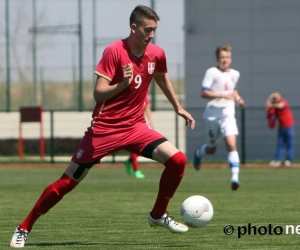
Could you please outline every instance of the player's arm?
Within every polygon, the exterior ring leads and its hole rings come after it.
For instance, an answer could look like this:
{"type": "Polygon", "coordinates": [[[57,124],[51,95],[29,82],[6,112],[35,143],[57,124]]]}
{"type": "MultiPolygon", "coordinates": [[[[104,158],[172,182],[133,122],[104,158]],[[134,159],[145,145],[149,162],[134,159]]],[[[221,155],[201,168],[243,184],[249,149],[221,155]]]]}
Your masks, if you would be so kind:
{"type": "Polygon", "coordinates": [[[117,84],[111,85],[110,84],[110,80],[102,76],[97,75],[97,77],[96,81],[93,95],[96,102],[101,102],[112,97],[116,95],[129,86],[133,78],[133,69],[131,64],[130,64],[123,66],[123,82],[117,84]]]}
{"type": "Polygon", "coordinates": [[[270,97],[268,97],[266,101],[264,107],[265,105],[265,110],[267,111],[271,108],[272,104],[271,105],[270,97]]]}
{"type": "Polygon", "coordinates": [[[271,104],[271,108],[283,109],[286,105],[284,101],[280,100],[276,102],[272,101],[271,104]]]}
{"type": "Polygon", "coordinates": [[[154,124],[153,122],[151,108],[149,103],[148,105],[146,104],[144,113],[145,113],[146,118],[148,125],[152,128],[154,128],[154,124]]]}
{"type": "Polygon", "coordinates": [[[213,69],[208,69],[206,72],[204,77],[202,83],[201,97],[206,99],[210,99],[223,98],[234,100],[234,94],[233,92],[228,94],[227,92],[227,94],[220,92],[216,92],[211,90],[211,87],[215,77],[214,74],[215,74],[213,69]]]}
{"type": "Polygon", "coordinates": [[[215,92],[210,90],[211,89],[203,88],[202,87],[201,96],[202,98],[211,99],[220,98],[224,98],[234,100],[234,92],[228,94],[215,92]]]}
{"type": "Polygon", "coordinates": [[[234,91],[234,99],[239,106],[244,106],[244,101],[240,95],[239,94],[236,88],[234,91]]]}
{"type": "Polygon", "coordinates": [[[275,108],[282,109],[286,106],[284,102],[282,101],[281,101],[277,103],[272,104],[274,105],[271,105],[275,108]]]}
{"type": "Polygon", "coordinates": [[[193,118],[187,111],[183,109],[178,100],[176,96],[171,82],[167,73],[161,72],[156,72],[154,76],[154,78],[156,82],[159,86],[163,92],[174,108],[176,113],[181,116],[186,120],[186,126],[190,121],[190,129],[194,129],[195,124],[195,120],[193,118]]]}
{"type": "Polygon", "coordinates": [[[282,100],[280,95],[279,94],[275,92],[270,95],[266,101],[265,106],[266,110],[269,109],[273,108],[282,109],[286,106],[286,103],[282,100]]]}
{"type": "Polygon", "coordinates": [[[275,108],[269,108],[271,109],[267,109],[267,117],[269,128],[273,129],[275,127],[276,123],[276,115],[275,108]]]}

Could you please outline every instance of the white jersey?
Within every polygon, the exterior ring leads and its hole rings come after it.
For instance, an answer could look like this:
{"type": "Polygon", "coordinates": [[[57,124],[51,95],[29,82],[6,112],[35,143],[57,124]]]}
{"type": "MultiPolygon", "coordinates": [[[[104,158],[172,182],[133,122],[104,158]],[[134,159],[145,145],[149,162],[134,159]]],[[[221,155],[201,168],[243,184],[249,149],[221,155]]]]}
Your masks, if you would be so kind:
{"type": "MultiPolygon", "coordinates": [[[[207,70],[202,83],[202,90],[209,90],[218,93],[228,94],[233,92],[236,88],[238,80],[239,80],[240,74],[237,70],[231,69],[225,72],[221,71],[216,67],[212,67],[207,70]]],[[[210,100],[209,100],[206,106],[203,117],[205,118],[214,117],[222,118],[223,117],[235,117],[235,101],[224,98],[215,98],[210,100]]]]}

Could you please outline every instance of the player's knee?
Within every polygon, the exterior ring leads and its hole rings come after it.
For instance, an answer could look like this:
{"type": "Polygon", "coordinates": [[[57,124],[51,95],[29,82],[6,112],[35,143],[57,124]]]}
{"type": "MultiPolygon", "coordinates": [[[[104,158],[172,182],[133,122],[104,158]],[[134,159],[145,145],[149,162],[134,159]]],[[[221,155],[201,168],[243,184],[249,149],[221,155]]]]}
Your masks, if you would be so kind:
{"type": "Polygon", "coordinates": [[[186,164],[186,160],[187,162],[186,156],[180,151],[179,151],[167,160],[168,161],[164,164],[168,169],[170,166],[170,171],[177,174],[182,174],[184,171],[186,164]]]}
{"type": "Polygon", "coordinates": [[[133,153],[130,155],[130,160],[132,161],[136,161],[138,157],[138,155],[133,153]]]}
{"type": "Polygon", "coordinates": [[[78,164],[78,166],[76,170],[73,174],[72,177],[77,180],[85,176],[86,172],[86,170],[88,170],[92,168],[92,166],[96,164],[97,163],[95,160],[94,162],[86,163],[82,163],[78,164]]]}
{"type": "Polygon", "coordinates": [[[79,182],[77,182],[67,175],[65,174],[63,174],[60,179],[56,182],[56,191],[58,195],[59,196],[63,196],[75,188],[78,183],[79,182]]]}
{"type": "Polygon", "coordinates": [[[237,151],[237,149],[235,145],[227,145],[227,148],[228,152],[237,151]]]}
{"type": "Polygon", "coordinates": [[[217,147],[216,146],[212,146],[210,147],[206,147],[206,154],[215,154],[217,147]]]}

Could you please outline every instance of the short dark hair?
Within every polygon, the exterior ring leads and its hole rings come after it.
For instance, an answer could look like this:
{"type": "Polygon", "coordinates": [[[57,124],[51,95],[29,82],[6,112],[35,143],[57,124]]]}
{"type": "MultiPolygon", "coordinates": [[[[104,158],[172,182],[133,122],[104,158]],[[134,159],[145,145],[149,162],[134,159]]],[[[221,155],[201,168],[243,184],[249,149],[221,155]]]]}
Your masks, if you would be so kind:
{"type": "Polygon", "coordinates": [[[150,8],[146,6],[142,5],[139,5],[135,7],[135,8],[132,12],[130,16],[130,25],[133,23],[135,23],[139,25],[142,24],[143,20],[141,19],[145,18],[150,20],[159,21],[160,19],[156,12],[154,11],[150,8]]]}
{"type": "Polygon", "coordinates": [[[219,58],[221,51],[231,52],[232,51],[232,47],[229,45],[220,45],[222,46],[218,46],[215,52],[217,60],[219,58]]]}

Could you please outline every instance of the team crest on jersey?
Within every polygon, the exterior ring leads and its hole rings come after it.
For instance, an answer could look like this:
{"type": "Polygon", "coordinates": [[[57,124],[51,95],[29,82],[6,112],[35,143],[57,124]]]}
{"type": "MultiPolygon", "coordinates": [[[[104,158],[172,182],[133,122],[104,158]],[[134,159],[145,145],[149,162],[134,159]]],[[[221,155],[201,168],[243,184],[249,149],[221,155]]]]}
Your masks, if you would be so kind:
{"type": "Polygon", "coordinates": [[[76,158],[79,159],[80,159],[84,152],[84,150],[80,149],[79,149],[76,154],[76,158]]]}
{"type": "Polygon", "coordinates": [[[155,62],[148,62],[148,72],[149,74],[153,74],[153,73],[155,69],[155,62]]]}

